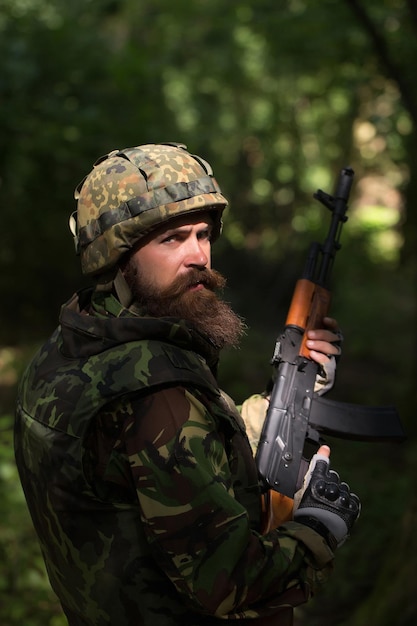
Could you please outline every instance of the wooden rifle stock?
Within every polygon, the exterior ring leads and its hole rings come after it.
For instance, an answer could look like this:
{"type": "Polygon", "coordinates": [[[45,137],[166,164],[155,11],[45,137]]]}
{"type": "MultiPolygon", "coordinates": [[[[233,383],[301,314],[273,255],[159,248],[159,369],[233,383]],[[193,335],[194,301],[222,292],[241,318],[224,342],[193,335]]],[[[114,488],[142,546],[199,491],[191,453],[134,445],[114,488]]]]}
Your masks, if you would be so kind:
{"type": "Polygon", "coordinates": [[[307,339],[307,331],[323,327],[323,319],[328,313],[330,307],[331,295],[329,290],[305,278],[302,278],[297,281],[285,324],[286,327],[290,326],[298,328],[304,333],[299,351],[299,355],[303,357],[310,358],[310,353],[305,344],[307,339]]]}
{"type": "Polygon", "coordinates": [[[266,534],[277,528],[286,522],[292,520],[293,512],[294,500],[274,490],[270,489],[262,495],[262,510],[261,533],[266,534]]]}

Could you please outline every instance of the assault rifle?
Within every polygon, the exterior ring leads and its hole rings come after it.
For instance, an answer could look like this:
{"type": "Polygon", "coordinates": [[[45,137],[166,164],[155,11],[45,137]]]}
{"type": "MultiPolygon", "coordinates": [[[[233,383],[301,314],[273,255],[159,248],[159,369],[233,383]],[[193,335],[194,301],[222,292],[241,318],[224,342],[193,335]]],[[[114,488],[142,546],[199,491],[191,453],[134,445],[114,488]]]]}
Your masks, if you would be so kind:
{"type": "Polygon", "coordinates": [[[341,248],[340,237],[343,224],[347,221],[348,200],[355,172],[350,167],[341,170],[334,197],[318,189],[313,197],[331,211],[331,222],[327,236],[322,244],[315,242],[311,244],[302,276],[297,282],[283,332],[277,339],[272,360],[274,384],[270,396],[270,400],[256,454],[256,461],[261,483],[268,498],[279,494],[282,500],[281,505],[292,510],[292,500],[302,481],[309,459],[308,449],[314,447],[314,452],[323,441],[323,434],[345,439],[365,441],[402,441],[405,437],[398,413],[394,407],[370,407],[334,401],[317,396],[313,391],[320,366],[309,357],[309,351],[305,344],[307,330],[322,327],[322,320],[328,313],[330,302],[330,279],[336,253],[341,248]],[[288,501],[284,506],[284,495],[288,501]]]}

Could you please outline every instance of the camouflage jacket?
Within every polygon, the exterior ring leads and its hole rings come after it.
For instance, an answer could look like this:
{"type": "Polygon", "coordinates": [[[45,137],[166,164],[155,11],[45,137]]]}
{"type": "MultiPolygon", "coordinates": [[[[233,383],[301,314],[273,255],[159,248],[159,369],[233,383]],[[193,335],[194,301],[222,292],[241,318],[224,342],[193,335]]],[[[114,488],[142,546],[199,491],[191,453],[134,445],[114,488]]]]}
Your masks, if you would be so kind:
{"type": "Polygon", "coordinates": [[[260,502],[255,465],[243,422],[233,404],[224,399],[208,364],[214,364],[218,356],[205,341],[179,320],[136,317],[112,301],[103,315],[82,312],[87,295],[82,293],[62,308],[59,328],[33,359],[21,381],[16,418],[15,437],[16,459],[27,502],[39,540],[52,586],[61,603],[70,625],[165,626],[212,626],[228,619],[246,620],[252,624],[264,624],[271,614],[275,625],[287,624],[288,608],[303,603],[326,578],[334,557],[317,533],[292,521],[265,536],[260,534],[260,502]]]}

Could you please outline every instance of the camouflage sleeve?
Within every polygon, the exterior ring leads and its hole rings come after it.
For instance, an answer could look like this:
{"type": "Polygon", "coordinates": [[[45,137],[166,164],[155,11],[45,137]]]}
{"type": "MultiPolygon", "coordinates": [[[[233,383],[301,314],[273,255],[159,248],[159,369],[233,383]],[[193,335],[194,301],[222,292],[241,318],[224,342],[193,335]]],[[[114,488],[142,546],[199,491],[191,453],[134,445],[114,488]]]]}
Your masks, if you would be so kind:
{"type": "Polygon", "coordinates": [[[263,536],[251,529],[246,510],[234,497],[231,470],[224,442],[214,419],[201,397],[180,387],[157,392],[144,400],[133,402],[132,409],[134,417],[128,422],[124,436],[141,510],[142,519],[150,545],[161,568],[170,579],[185,602],[199,612],[225,618],[255,617],[284,605],[295,605],[305,601],[313,589],[320,585],[331,565],[333,555],[316,533],[293,522],[279,530],[263,536]]]}

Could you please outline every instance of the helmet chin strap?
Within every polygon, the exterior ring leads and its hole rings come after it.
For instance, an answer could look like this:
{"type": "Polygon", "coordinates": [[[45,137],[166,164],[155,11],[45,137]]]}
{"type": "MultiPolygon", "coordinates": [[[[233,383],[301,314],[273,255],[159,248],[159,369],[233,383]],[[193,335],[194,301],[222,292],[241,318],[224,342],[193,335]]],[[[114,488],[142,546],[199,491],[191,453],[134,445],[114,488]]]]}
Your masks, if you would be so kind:
{"type": "Polygon", "coordinates": [[[99,277],[95,287],[96,291],[105,292],[114,292],[118,300],[123,307],[127,309],[130,307],[133,301],[133,294],[120,268],[116,268],[109,273],[104,274],[99,277]]]}
{"type": "Polygon", "coordinates": [[[133,301],[133,295],[131,290],[120,268],[118,268],[116,275],[113,282],[115,292],[119,301],[124,308],[128,309],[131,305],[133,301]]]}

